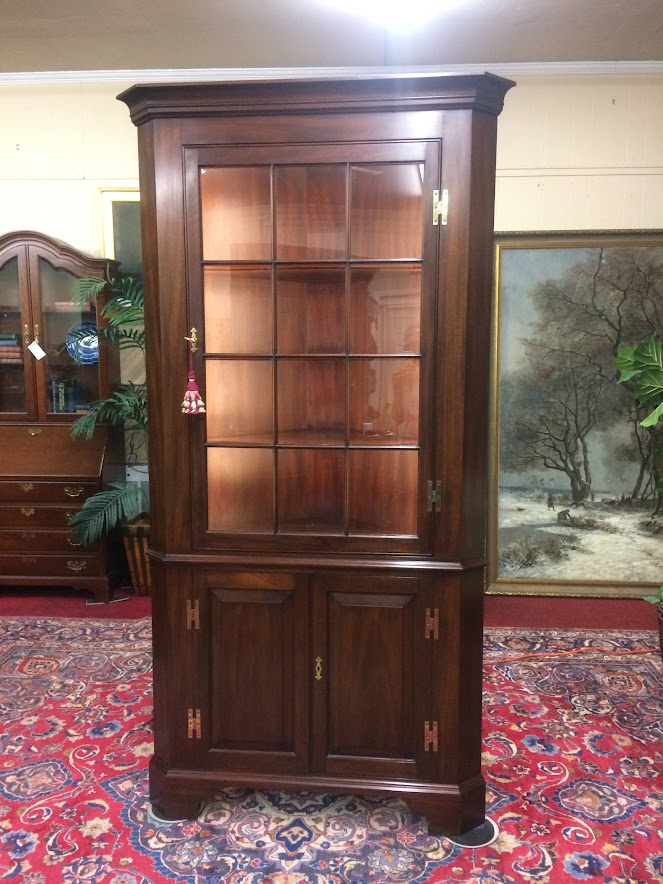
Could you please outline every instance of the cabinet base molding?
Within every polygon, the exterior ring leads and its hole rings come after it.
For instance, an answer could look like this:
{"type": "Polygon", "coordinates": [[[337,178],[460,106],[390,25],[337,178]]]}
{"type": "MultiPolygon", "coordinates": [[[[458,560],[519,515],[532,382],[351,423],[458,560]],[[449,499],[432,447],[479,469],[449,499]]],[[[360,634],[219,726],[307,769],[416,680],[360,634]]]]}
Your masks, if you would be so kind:
{"type": "Polygon", "coordinates": [[[429,834],[434,836],[462,834],[481,826],[485,820],[485,782],[481,774],[459,784],[429,783],[418,781],[374,780],[363,778],[332,778],[310,774],[300,775],[280,775],[238,771],[190,770],[168,767],[155,756],[150,760],[150,800],[157,817],[167,820],[196,819],[203,802],[214,792],[227,788],[251,788],[272,791],[353,794],[402,800],[412,811],[425,817],[429,834]]]}

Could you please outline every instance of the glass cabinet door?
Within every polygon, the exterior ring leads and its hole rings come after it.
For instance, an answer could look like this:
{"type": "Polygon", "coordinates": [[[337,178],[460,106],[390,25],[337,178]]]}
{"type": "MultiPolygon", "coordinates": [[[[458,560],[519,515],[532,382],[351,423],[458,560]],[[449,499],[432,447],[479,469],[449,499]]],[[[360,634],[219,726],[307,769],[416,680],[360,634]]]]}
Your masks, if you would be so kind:
{"type": "Polygon", "coordinates": [[[92,258],[65,244],[37,232],[20,231],[0,236],[0,412],[5,420],[71,422],[76,413],[105,396],[120,371],[114,358],[99,352],[97,324],[101,321],[98,312],[103,298],[97,297],[80,307],[77,296],[80,278],[102,278],[109,267],[106,259],[92,258]]]}
{"type": "Polygon", "coordinates": [[[56,268],[40,256],[38,263],[41,299],[41,315],[42,327],[35,325],[34,335],[46,353],[43,362],[47,395],[46,414],[74,413],[85,405],[100,398],[100,390],[98,364],[99,356],[95,303],[90,303],[81,308],[75,306],[76,276],[63,268],[56,268]]]}
{"type": "Polygon", "coordinates": [[[362,542],[371,537],[388,546],[396,539],[416,544],[421,538],[421,468],[423,448],[420,406],[422,383],[422,314],[432,319],[433,294],[424,292],[424,147],[419,145],[412,159],[383,162],[262,163],[235,165],[198,162],[196,185],[199,204],[202,295],[207,511],[206,533],[274,535],[291,539],[321,536],[362,542]]]}
{"type": "Polygon", "coordinates": [[[25,355],[24,343],[30,343],[26,340],[28,333],[28,325],[22,311],[19,278],[19,256],[12,256],[0,269],[0,412],[20,414],[27,412],[26,376],[24,363],[25,355]]]}

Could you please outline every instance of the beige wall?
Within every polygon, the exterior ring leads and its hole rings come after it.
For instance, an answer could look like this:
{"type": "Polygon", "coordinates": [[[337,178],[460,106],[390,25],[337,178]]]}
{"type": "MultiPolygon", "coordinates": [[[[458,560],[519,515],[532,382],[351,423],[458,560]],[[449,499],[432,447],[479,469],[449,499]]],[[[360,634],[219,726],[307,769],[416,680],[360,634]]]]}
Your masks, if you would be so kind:
{"type": "Polygon", "coordinates": [[[101,189],[138,188],[137,137],[126,106],[114,98],[127,84],[105,84],[24,85],[0,87],[0,117],[1,122],[0,155],[0,234],[13,230],[34,229],[56,237],[93,256],[103,256],[101,189]]]}
{"type": "MultiPolygon", "coordinates": [[[[517,86],[508,93],[499,126],[495,228],[499,231],[663,228],[663,74],[622,76],[516,76],[517,86]]],[[[32,228],[57,237],[94,256],[103,255],[101,190],[138,187],[136,132],[125,106],[115,96],[132,83],[97,83],[0,86],[0,233],[32,228]]]]}
{"type": "Polygon", "coordinates": [[[592,76],[559,78],[525,77],[506,96],[505,108],[499,120],[495,230],[529,230],[634,229],[663,228],[663,75],[630,77],[592,76]]]}

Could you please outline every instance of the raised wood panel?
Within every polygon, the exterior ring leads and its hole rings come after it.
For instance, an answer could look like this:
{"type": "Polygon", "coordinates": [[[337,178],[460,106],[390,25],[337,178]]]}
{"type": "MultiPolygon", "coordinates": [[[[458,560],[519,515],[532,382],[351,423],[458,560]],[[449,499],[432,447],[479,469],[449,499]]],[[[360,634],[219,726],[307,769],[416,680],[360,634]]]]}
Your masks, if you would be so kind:
{"type": "Polygon", "coordinates": [[[206,666],[209,671],[206,745],[217,761],[234,769],[253,767],[294,771],[304,769],[307,763],[308,739],[305,723],[308,718],[307,693],[303,686],[308,662],[308,597],[290,578],[287,589],[277,580],[274,588],[263,574],[252,577],[243,575],[235,579],[211,578],[209,582],[205,630],[208,637],[206,666]],[[214,583],[240,584],[235,586],[219,586],[214,583]]]}
{"type": "Polygon", "coordinates": [[[220,590],[212,592],[210,607],[210,626],[213,636],[210,689],[215,701],[212,710],[210,741],[214,749],[245,749],[288,752],[293,751],[293,658],[294,646],[293,619],[293,595],[289,593],[254,590],[220,590]],[[236,692],[241,685],[240,702],[236,692]]]}
{"type": "Polygon", "coordinates": [[[315,758],[317,768],[331,774],[348,775],[363,773],[367,775],[402,777],[421,775],[421,734],[423,730],[423,703],[429,676],[429,655],[424,643],[424,610],[428,596],[426,582],[418,580],[337,575],[314,578],[312,585],[314,616],[313,656],[321,658],[321,679],[313,684],[314,718],[316,725],[315,758]]]}
{"type": "Polygon", "coordinates": [[[327,680],[329,684],[328,754],[341,755],[412,759],[414,755],[413,724],[413,684],[414,662],[412,658],[413,616],[414,597],[395,595],[367,596],[360,593],[334,593],[330,600],[328,636],[329,658],[327,669],[327,680]]]}

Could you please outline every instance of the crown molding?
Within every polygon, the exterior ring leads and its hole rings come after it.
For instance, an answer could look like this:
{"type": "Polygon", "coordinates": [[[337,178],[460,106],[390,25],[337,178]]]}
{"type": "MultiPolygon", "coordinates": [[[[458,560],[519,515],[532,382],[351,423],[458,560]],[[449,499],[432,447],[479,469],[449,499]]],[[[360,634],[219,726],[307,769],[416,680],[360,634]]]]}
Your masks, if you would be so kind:
{"type": "Polygon", "coordinates": [[[547,62],[525,63],[495,63],[428,66],[316,67],[268,68],[121,69],[117,70],[9,72],[0,72],[0,86],[77,84],[86,83],[126,83],[191,82],[234,80],[295,79],[343,77],[347,78],[407,74],[475,74],[487,71],[502,76],[541,76],[554,77],[663,75],[663,61],[617,61],[613,62],[547,62]]]}

